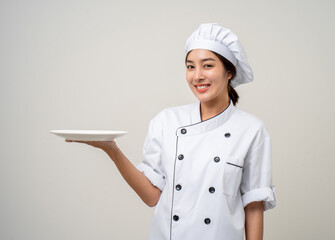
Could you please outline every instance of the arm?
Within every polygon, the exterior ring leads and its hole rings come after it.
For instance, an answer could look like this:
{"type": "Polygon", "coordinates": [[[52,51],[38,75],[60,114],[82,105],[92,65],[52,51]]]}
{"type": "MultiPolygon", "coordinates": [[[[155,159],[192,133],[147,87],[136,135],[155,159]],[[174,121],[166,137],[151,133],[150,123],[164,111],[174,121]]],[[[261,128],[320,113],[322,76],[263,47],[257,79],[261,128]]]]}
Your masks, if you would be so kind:
{"type": "Polygon", "coordinates": [[[127,158],[118,147],[114,141],[108,141],[104,142],[96,141],[77,141],[65,140],[68,142],[76,142],[85,143],[94,147],[99,148],[106,152],[113,161],[121,174],[126,181],[146,204],[151,207],[155,206],[160,198],[161,192],[157,187],[153,186],[146,176],[135,167],[127,158]]]}
{"type": "Polygon", "coordinates": [[[264,210],[263,206],[263,202],[262,201],[260,202],[253,202],[247,205],[244,210],[245,210],[245,230],[246,240],[262,240],[263,238],[263,214],[264,210]]]}

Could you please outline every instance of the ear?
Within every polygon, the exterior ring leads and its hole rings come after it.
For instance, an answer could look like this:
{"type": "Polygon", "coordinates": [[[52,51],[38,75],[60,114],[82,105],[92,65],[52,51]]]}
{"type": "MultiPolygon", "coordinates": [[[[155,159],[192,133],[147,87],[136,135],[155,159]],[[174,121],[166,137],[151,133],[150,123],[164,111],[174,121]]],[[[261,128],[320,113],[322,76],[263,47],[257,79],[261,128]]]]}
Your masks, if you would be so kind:
{"type": "Polygon", "coordinates": [[[227,73],[227,77],[229,81],[233,78],[231,77],[233,77],[231,72],[230,71],[227,73]]]}

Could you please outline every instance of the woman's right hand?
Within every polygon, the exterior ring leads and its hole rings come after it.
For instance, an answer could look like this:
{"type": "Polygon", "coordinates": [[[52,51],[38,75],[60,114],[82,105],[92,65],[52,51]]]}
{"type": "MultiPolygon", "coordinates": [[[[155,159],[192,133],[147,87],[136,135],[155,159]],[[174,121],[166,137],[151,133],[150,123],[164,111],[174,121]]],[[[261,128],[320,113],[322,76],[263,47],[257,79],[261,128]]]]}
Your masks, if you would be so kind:
{"type": "Polygon", "coordinates": [[[115,142],[116,141],[85,141],[73,140],[67,139],[64,141],[69,142],[73,142],[82,143],[98,148],[102,149],[104,151],[109,154],[109,155],[117,150],[118,150],[118,148],[115,142]]]}

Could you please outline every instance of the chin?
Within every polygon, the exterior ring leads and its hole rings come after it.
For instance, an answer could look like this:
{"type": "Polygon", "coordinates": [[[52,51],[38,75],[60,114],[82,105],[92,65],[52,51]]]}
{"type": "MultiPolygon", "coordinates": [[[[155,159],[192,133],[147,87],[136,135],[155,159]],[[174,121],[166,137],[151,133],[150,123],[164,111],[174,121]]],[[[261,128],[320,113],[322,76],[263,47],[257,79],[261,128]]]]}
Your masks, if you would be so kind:
{"type": "Polygon", "coordinates": [[[202,103],[206,103],[211,101],[212,100],[206,97],[197,97],[198,100],[202,103]]]}
{"type": "Polygon", "coordinates": [[[211,92],[202,93],[198,93],[196,90],[193,92],[195,96],[201,103],[205,103],[210,102],[217,98],[216,94],[211,92]]]}

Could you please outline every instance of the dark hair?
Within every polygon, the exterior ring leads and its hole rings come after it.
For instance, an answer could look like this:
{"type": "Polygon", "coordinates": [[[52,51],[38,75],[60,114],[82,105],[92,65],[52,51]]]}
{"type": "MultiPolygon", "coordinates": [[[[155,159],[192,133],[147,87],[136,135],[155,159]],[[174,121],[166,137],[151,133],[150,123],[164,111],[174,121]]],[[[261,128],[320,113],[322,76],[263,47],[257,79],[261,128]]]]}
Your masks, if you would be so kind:
{"type": "Polygon", "coordinates": [[[226,71],[230,72],[232,74],[232,78],[230,80],[229,78],[228,87],[228,94],[230,99],[232,100],[234,106],[235,105],[238,103],[239,96],[235,89],[230,84],[232,80],[236,75],[236,67],[228,60],[224,57],[219,54],[212,51],[220,60],[222,62],[224,67],[226,71]]]}
{"type": "MultiPolygon", "coordinates": [[[[213,53],[217,56],[222,63],[226,71],[230,72],[232,74],[232,78],[230,80],[229,78],[228,87],[228,94],[233,103],[233,105],[236,105],[238,102],[239,96],[235,89],[230,84],[232,80],[235,77],[236,73],[236,69],[234,65],[228,60],[226,58],[215,52],[211,51],[213,53]]],[[[191,52],[188,52],[185,58],[185,63],[186,63],[188,55],[191,52]]]]}

